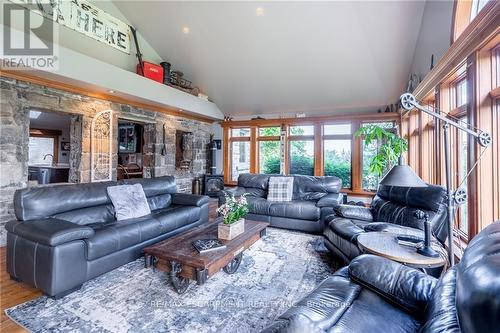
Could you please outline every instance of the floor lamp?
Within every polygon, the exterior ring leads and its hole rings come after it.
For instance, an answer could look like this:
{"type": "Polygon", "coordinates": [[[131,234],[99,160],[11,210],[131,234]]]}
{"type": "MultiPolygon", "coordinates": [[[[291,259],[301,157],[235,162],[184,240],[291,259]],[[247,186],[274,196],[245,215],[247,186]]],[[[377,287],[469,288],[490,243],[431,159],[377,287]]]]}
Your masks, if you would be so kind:
{"type": "MultiPolygon", "coordinates": [[[[473,136],[478,144],[483,147],[489,146],[492,140],[489,134],[478,129],[472,130],[468,124],[463,125],[459,122],[442,115],[439,111],[435,112],[428,110],[419,104],[414,95],[410,93],[406,93],[400,96],[401,105],[403,109],[409,111],[415,108],[443,122],[443,137],[445,161],[445,174],[446,180],[447,202],[448,254],[448,259],[451,266],[454,266],[453,243],[453,231],[455,207],[466,203],[467,199],[467,191],[463,188],[459,188],[454,191],[451,188],[451,162],[449,134],[449,127],[450,125],[473,136]]],[[[413,172],[409,166],[403,165],[399,165],[392,168],[379,184],[386,185],[412,187],[422,187],[427,185],[413,172]]],[[[479,158],[474,165],[465,176],[466,179],[477,165],[482,156],[482,152],[479,158]]]]}

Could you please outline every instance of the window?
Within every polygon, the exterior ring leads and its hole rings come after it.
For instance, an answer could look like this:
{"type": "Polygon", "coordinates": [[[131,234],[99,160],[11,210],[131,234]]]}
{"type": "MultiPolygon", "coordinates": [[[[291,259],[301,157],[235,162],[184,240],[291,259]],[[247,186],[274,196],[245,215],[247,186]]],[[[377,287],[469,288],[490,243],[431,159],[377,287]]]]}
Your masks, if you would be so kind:
{"type": "Polygon", "coordinates": [[[472,2],[471,13],[469,22],[473,20],[481,10],[486,5],[489,0],[473,0],[472,2]]]}
{"type": "Polygon", "coordinates": [[[233,181],[237,181],[239,175],[243,173],[250,173],[250,141],[240,141],[238,142],[232,142],[232,168],[231,173],[233,181]]]}
{"type": "Polygon", "coordinates": [[[324,140],[324,172],[325,176],[334,176],[339,177],[342,181],[342,188],[351,188],[351,140],[324,140]]]}
{"type": "Polygon", "coordinates": [[[231,137],[249,137],[250,135],[250,129],[248,128],[234,128],[236,129],[232,129],[231,133],[231,137]]]}
{"type": "Polygon", "coordinates": [[[352,133],[351,130],[351,124],[336,124],[330,125],[326,124],[328,125],[324,125],[324,135],[349,135],[352,133]]]}
{"type": "Polygon", "coordinates": [[[335,176],[341,179],[343,188],[352,188],[351,175],[351,131],[352,131],[350,122],[347,124],[326,124],[323,128],[323,150],[324,176],[335,176]]]}
{"type": "Polygon", "coordinates": [[[455,103],[455,107],[457,108],[463,106],[467,104],[467,82],[466,78],[462,78],[454,84],[455,103]]]}
{"type": "Polygon", "coordinates": [[[265,127],[259,128],[258,146],[259,154],[259,173],[264,174],[280,174],[281,170],[281,147],[280,138],[281,126],[275,126],[273,127],[265,127]]]}
{"type": "Polygon", "coordinates": [[[289,147],[289,174],[314,175],[314,157],[315,153],[314,148],[314,125],[296,125],[290,126],[289,147]]]}
{"type": "Polygon", "coordinates": [[[259,128],[259,137],[280,136],[281,128],[277,126],[273,127],[263,127],[259,128]]]}
{"type": "Polygon", "coordinates": [[[250,173],[250,158],[251,154],[250,149],[250,135],[251,133],[250,128],[232,128],[231,131],[230,145],[231,151],[231,181],[237,181],[239,175],[243,173],[250,173]]]}
{"type": "Polygon", "coordinates": [[[290,126],[290,135],[293,136],[298,135],[313,136],[314,134],[314,126],[312,125],[308,125],[304,126],[300,125],[298,126],[290,126]]]}
{"type": "Polygon", "coordinates": [[[290,168],[289,174],[314,175],[314,140],[294,140],[290,142],[290,152],[289,163],[290,163],[289,170],[290,168]]]}
{"type": "MultiPolygon", "coordinates": [[[[457,186],[467,189],[467,178],[466,178],[468,171],[468,134],[462,131],[458,131],[457,146],[458,159],[457,186]],[[463,180],[462,184],[459,183],[463,180]]],[[[458,228],[463,234],[467,235],[468,233],[467,208],[467,204],[464,204],[459,207],[458,218],[458,228]]],[[[459,119],[467,123],[468,121],[467,117],[463,117],[459,119]]]]}
{"type": "Polygon", "coordinates": [[[54,152],[55,139],[51,137],[39,137],[29,136],[29,165],[40,164],[50,164],[54,162],[53,159],[54,159],[55,151],[54,152]],[[53,156],[48,156],[44,159],[44,158],[48,153],[53,156]]]}
{"type": "Polygon", "coordinates": [[[392,129],[399,116],[395,114],[376,115],[376,120],[364,116],[347,121],[345,117],[314,118],[314,122],[308,119],[287,119],[223,122],[225,143],[224,150],[224,168],[230,172],[224,172],[224,181],[228,184],[236,184],[239,175],[243,173],[282,174],[289,175],[296,174],[312,176],[335,176],[341,179],[344,192],[356,194],[366,194],[366,188],[376,190],[378,179],[373,179],[367,170],[368,158],[377,152],[378,145],[365,150],[360,143],[361,139],[353,135],[360,126],[375,123],[392,129]],[[361,168],[365,162],[365,169],[361,168]]]}
{"type": "Polygon", "coordinates": [[[281,155],[280,145],[280,141],[259,141],[259,173],[264,174],[280,174],[280,167],[281,163],[280,159],[281,155]]]}
{"type": "MultiPolygon", "coordinates": [[[[370,172],[369,167],[370,162],[372,158],[376,155],[381,144],[381,142],[373,141],[369,146],[365,146],[364,141],[362,144],[362,189],[369,191],[376,191],[378,187],[378,183],[383,176],[381,178],[376,174],[370,172]]],[[[365,123],[361,126],[375,125],[379,126],[385,129],[389,129],[394,128],[394,122],[380,122],[378,123],[365,123]]]]}

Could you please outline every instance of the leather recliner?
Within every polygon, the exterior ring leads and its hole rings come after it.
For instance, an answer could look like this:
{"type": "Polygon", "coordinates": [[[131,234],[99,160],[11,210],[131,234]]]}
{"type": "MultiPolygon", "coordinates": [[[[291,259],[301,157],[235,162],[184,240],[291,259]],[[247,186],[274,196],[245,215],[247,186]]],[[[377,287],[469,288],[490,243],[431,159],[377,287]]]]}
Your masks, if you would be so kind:
{"type": "Polygon", "coordinates": [[[334,213],[326,218],[324,231],[325,245],[329,250],[346,263],[362,253],[357,242],[358,234],[374,231],[390,231],[395,233],[415,235],[423,238],[424,219],[419,219],[414,215],[418,209],[427,214],[432,227],[432,236],[443,245],[448,235],[448,230],[446,226],[447,215],[446,200],[446,191],[442,186],[428,185],[428,187],[414,188],[393,187],[380,185],[376,195],[373,200],[370,208],[350,205],[339,205],[334,208],[334,213]]]}
{"type": "MultiPolygon", "coordinates": [[[[278,177],[281,175],[247,174],[241,174],[238,178],[238,186],[233,188],[226,189],[225,192],[232,193],[236,198],[246,193],[246,197],[249,205],[249,210],[248,219],[267,222],[272,226],[281,228],[304,231],[317,234],[322,234],[324,227],[324,222],[325,218],[333,213],[333,207],[342,203],[343,198],[343,194],[339,193],[341,188],[341,179],[336,177],[330,176],[320,177],[297,175],[289,176],[294,178],[293,187],[293,200],[289,202],[272,202],[267,200],[268,183],[270,177],[278,177]]],[[[222,205],[226,200],[223,192],[219,198],[219,205],[222,205]]]]}
{"type": "Polygon", "coordinates": [[[7,271],[13,279],[25,282],[41,290],[48,296],[59,298],[81,287],[82,283],[136,259],[141,256],[143,248],[208,221],[208,197],[181,193],[176,193],[175,177],[167,176],[150,179],[133,179],[116,182],[109,182],[26,188],[16,191],[14,198],[15,212],[18,221],[11,221],[6,224],[7,234],[7,271]],[[106,187],[120,184],[142,183],[152,214],[138,218],[116,221],[114,208],[107,194],[106,187]]]}
{"type": "Polygon", "coordinates": [[[459,264],[448,270],[439,280],[414,269],[384,258],[371,255],[362,255],[353,260],[348,267],[344,267],[325,280],[307,296],[279,317],[263,333],[339,332],[386,333],[410,332],[435,333],[439,332],[468,333],[500,332],[500,221],[488,226],[469,243],[459,264]]]}

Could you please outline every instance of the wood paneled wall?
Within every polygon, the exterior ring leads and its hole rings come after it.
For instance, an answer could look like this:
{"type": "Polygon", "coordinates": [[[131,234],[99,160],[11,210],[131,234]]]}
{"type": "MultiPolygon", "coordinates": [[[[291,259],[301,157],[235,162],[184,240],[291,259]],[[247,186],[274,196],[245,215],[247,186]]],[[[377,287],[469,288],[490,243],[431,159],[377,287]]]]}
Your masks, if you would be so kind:
{"type": "MultiPolygon", "coordinates": [[[[444,76],[436,87],[423,98],[421,104],[430,109],[435,109],[451,116],[467,116],[470,124],[480,130],[489,133],[492,138],[492,144],[485,149],[479,145],[473,136],[468,135],[467,167],[469,171],[476,163],[477,166],[467,179],[468,201],[467,205],[468,215],[468,231],[469,239],[495,220],[500,220],[500,97],[498,93],[500,82],[497,66],[500,62],[498,48],[500,48],[500,34],[495,34],[485,39],[477,50],[472,53],[460,64],[454,67],[453,71],[444,76]],[[455,99],[454,82],[465,74],[467,82],[467,105],[458,108],[454,105],[455,99]]],[[[444,148],[442,131],[442,124],[428,115],[417,111],[411,111],[406,114],[401,122],[403,136],[407,138],[409,143],[407,162],[426,182],[445,185],[444,148]]],[[[460,178],[458,174],[458,158],[460,146],[458,139],[458,130],[450,127],[451,154],[452,158],[452,182],[454,189],[459,185],[460,178]]]]}

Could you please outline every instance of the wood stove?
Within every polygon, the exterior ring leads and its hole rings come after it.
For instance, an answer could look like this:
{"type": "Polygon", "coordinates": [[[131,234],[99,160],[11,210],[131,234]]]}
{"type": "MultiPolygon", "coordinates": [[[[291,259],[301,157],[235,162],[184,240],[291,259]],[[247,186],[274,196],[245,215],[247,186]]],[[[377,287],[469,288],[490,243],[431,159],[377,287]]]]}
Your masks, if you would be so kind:
{"type": "Polygon", "coordinates": [[[206,195],[212,197],[218,197],[221,191],[224,190],[224,184],[223,175],[215,175],[207,174],[205,175],[204,176],[204,195],[206,195]]]}

